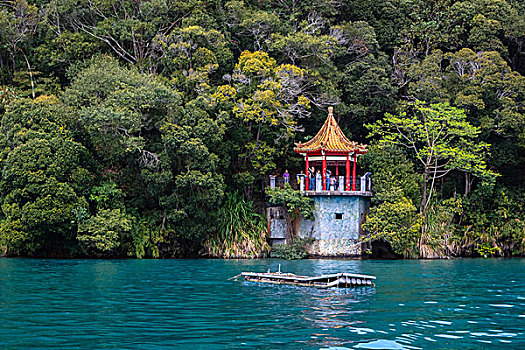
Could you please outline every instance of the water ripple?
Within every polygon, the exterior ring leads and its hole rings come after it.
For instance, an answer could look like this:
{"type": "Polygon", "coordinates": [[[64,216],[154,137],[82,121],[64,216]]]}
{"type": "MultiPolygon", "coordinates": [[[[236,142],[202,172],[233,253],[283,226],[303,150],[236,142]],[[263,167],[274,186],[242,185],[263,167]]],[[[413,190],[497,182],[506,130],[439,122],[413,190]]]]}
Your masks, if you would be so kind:
{"type": "Polygon", "coordinates": [[[525,340],[525,296],[525,259],[428,261],[377,261],[321,260],[290,261],[268,260],[236,261],[204,260],[68,260],[0,259],[0,349],[43,349],[52,347],[58,349],[90,348],[119,349],[281,349],[430,349],[453,348],[483,349],[489,344],[508,349],[524,348],[525,340]],[[279,263],[285,271],[311,275],[344,271],[377,275],[377,287],[325,290],[227,280],[243,271],[257,271],[276,270],[279,263]]]}

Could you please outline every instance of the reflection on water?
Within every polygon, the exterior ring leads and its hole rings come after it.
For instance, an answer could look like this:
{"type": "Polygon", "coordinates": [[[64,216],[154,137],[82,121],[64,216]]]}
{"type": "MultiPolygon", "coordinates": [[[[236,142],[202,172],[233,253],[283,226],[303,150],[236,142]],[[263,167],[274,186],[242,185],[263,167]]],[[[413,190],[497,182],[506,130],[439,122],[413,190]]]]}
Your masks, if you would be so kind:
{"type": "MultiPolygon", "coordinates": [[[[307,321],[311,322],[313,327],[322,330],[346,328],[350,331],[361,329],[354,326],[364,322],[358,320],[358,314],[366,312],[364,310],[353,308],[351,304],[360,302],[353,296],[356,294],[366,294],[371,295],[375,289],[367,287],[361,288],[327,290],[321,290],[329,295],[317,296],[312,296],[304,309],[301,317],[307,321]]],[[[345,339],[333,335],[329,333],[314,333],[311,338],[311,345],[317,343],[324,346],[333,346],[345,344],[345,339]]]]}
{"type": "Polygon", "coordinates": [[[450,348],[483,349],[489,347],[516,349],[525,347],[525,260],[381,261],[321,260],[290,261],[268,260],[240,261],[202,260],[66,260],[0,259],[0,349],[56,348],[155,349],[355,349],[437,349],[450,348]],[[243,271],[275,271],[280,263],[284,271],[310,275],[341,272],[365,273],[378,276],[376,288],[367,287],[329,290],[227,280],[243,271]]]}

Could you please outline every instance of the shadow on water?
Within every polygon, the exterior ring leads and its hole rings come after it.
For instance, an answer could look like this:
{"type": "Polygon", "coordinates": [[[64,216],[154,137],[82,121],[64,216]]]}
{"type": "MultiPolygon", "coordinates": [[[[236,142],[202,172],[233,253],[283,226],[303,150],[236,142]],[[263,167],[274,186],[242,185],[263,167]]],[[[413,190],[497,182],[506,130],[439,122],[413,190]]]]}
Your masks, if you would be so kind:
{"type": "Polygon", "coordinates": [[[453,260],[448,261],[324,260],[284,261],[276,260],[68,260],[0,259],[0,348],[12,349],[77,348],[131,349],[279,349],[335,349],[354,348],[375,349],[510,348],[525,348],[525,259],[453,260]],[[269,269],[276,271],[281,263],[282,271],[308,275],[343,272],[377,275],[377,288],[366,287],[330,290],[227,280],[243,271],[265,272],[269,269]]]}

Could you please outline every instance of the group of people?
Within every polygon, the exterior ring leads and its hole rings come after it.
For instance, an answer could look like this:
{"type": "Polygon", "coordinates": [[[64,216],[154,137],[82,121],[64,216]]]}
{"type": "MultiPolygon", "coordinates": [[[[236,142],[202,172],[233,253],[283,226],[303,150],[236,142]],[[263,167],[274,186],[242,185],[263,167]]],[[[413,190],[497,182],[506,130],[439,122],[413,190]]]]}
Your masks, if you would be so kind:
{"type": "MultiPolygon", "coordinates": [[[[308,169],[309,185],[309,190],[314,191],[319,190],[323,188],[317,189],[315,188],[319,179],[322,184],[322,175],[320,170],[316,170],[313,166],[308,169]]],[[[332,177],[330,169],[326,169],[326,178],[327,190],[336,190],[339,182],[336,176],[332,177]]]]}
{"type": "MultiPolygon", "coordinates": [[[[316,191],[316,184],[318,179],[322,184],[322,175],[320,170],[316,170],[314,166],[308,168],[309,188],[306,190],[316,191]]],[[[339,184],[338,178],[334,176],[334,177],[331,176],[331,172],[328,168],[326,171],[326,181],[327,187],[329,186],[328,190],[335,190],[338,188],[339,184]]],[[[283,174],[284,183],[289,183],[290,175],[287,169],[283,174]]],[[[322,188],[317,189],[322,191],[322,188]]]]}

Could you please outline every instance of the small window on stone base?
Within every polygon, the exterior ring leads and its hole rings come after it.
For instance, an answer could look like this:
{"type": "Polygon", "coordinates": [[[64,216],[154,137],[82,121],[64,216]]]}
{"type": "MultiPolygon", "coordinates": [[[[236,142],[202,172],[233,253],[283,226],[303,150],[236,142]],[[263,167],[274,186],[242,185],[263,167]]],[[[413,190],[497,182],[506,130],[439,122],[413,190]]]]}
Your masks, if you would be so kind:
{"type": "Polygon", "coordinates": [[[343,218],[343,213],[335,213],[335,219],[338,220],[342,220],[343,218]]]}

